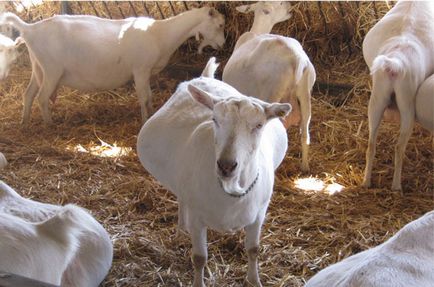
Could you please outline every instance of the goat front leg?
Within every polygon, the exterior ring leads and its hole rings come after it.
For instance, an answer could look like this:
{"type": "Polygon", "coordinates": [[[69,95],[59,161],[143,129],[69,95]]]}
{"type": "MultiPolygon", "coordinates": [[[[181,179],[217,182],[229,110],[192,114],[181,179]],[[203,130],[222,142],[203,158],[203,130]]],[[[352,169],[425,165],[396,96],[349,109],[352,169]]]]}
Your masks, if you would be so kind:
{"type": "Polygon", "coordinates": [[[266,207],[258,216],[258,217],[254,223],[245,227],[246,236],[245,241],[245,247],[247,252],[248,258],[247,282],[248,286],[262,287],[259,276],[258,267],[258,260],[257,260],[259,253],[259,244],[261,228],[265,217],[266,207]]]}
{"type": "Polygon", "coordinates": [[[142,123],[145,123],[152,111],[152,92],[150,86],[150,75],[151,77],[150,71],[138,71],[134,73],[134,77],[135,87],[139,102],[141,109],[142,123]]]}
{"type": "Polygon", "coordinates": [[[207,231],[206,227],[198,223],[192,224],[194,225],[190,225],[189,229],[191,234],[192,244],[192,262],[194,269],[194,276],[193,287],[205,287],[204,280],[204,268],[206,264],[207,258],[207,248],[206,244],[207,238],[207,231]]]}
{"type": "Polygon", "coordinates": [[[51,111],[50,112],[49,101],[50,97],[52,96],[56,89],[61,75],[61,73],[49,73],[51,74],[44,73],[42,82],[41,86],[39,90],[38,99],[44,122],[48,125],[52,124],[51,111]]]}
{"type": "Polygon", "coordinates": [[[383,116],[384,111],[388,104],[390,100],[391,94],[393,90],[391,86],[390,80],[386,78],[382,74],[376,73],[373,77],[373,87],[371,96],[369,101],[368,110],[369,134],[368,146],[366,153],[366,164],[364,174],[364,178],[362,186],[367,188],[371,187],[371,178],[373,163],[376,151],[376,141],[378,133],[378,128],[380,123],[383,116]]]}
{"type": "Polygon", "coordinates": [[[416,92],[416,89],[412,90],[406,87],[401,87],[396,89],[396,99],[397,103],[400,113],[400,133],[395,149],[394,176],[393,174],[392,190],[402,191],[401,180],[402,169],[403,159],[405,152],[406,146],[412,133],[415,116],[415,109],[414,96],[416,92]]]}

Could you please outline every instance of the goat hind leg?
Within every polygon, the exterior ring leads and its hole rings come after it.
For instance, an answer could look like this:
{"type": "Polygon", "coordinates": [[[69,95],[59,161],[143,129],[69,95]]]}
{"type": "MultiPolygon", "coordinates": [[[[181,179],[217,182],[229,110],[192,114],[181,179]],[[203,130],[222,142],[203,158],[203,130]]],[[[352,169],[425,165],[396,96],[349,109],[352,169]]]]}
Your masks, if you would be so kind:
{"type": "Polygon", "coordinates": [[[394,176],[393,174],[392,190],[402,191],[401,180],[402,169],[403,159],[405,152],[406,146],[412,133],[415,116],[415,109],[414,98],[415,92],[408,89],[401,91],[403,89],[397,89],[396,95],[396,99],[397,103],[400,113],[400,133],[395,149],[394,176]]]}
{"type": "Polygon", "coordinates": [[[364,178],[362,186],[367,188],[371,187],[371,178],[373,163],[376,151],[376,141],[378,133],[378,128],[382,118],[385,109],[389,103],[391,94],[393,91],[392,87],[382,75],[374,74],[373,83],[374,81],[371,97],[369,101],[368,110],[369,138],[366,153],[366,164],[364,174],[364,178]]]}
{"type": "Polygon", "coordinates": [[[302,159],[301,168],[303,172],[309,172],[310,168],[309,167],[309,150],[310,140],[309,127],[311,116],[311,97],[309,89],[307,84],[297,88],[297,97],[300,105],[301,115],[301,120],[300,125],[301,135],[302,155],[302,159]]]}

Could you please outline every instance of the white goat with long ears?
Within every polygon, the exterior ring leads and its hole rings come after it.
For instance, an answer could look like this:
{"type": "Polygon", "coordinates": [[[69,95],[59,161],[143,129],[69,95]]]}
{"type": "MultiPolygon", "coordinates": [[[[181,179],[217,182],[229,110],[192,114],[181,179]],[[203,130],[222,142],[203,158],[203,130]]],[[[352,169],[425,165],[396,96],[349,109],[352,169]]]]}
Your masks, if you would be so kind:
{"type": "MultiPolygon", "coordinates": [[[[248,254],[248,271],[247,280],[254,286],[261,286],[258,272],[257,259],[259,248],[260,231],[273,190],[274,172],[283,159],[287,148],[287,135],[284,127],[278,118],[286,116],[292,107],[288,104],[267,103],[255,98],[246,97],[230,86],[220,81],[205,76],[181,84],[169,101],[145,123],[138,136],[137,151],[141,163],[152,175],[177,196],[179,207],[178,213],[179,227],[189,232],[192,242],[192,260],[194,268],[194,287],[204,286],[203,273],[207,258],[207,228],[222,231],[232,231],[244,228],[246,232],[245,246],[248,254]]],[[[204,75],[210,76],[209,71],[204,71],[204,75]]]]}
{"type": "Polygon", "coordinates": [[[434,133],[434,73],[422,83],[418,90],[416,97],[416,120],[426,129],[434,133]]]}
{"type": "Polygon", "coordinates": [[[292,38],[269,34],[274,24],[289,19],[291,6],[289,2],[257,2],[259,3],[237,7],[238,11],[245,12],[254,11],[255,15],[254,22],[250,31],[245,33],[238,39],[233,53],[226,65],[223,72],[223,81],[231,85],[245,95],[252,96],[268,102],[289,102],[294,109],[284,124],[287,128],[291,125],[300,125],[301,133],[302,157],[301,170],[309,171],[308,151],[310,142],[309,129],[311,114],[311,91],[316,78],[315,70],[299,42],[292,38]]]}
{"type": "Polygon", "coordinates": [[[356,286],[373,287],[411,287],[434,286],[434,211],[431,211],[418,219],[409,223],[400,230],[392,237],[382,244],[347,258],[322,270],[308,281],[305,287],[352,287],[356,286]]]}
{"type": "Polygon", "coordinates": [[[66,269],[71,263],[79,247],[80,225],[80,219],[84,211],[75,206],[69,205],[60,209],[51,217],[41,222],[33,223],[27,221],[19,217],[0,212],[0,270],[59,286],[62,281],[62,276],[66,269]]]}
{"type": "Polygon", "coordinates": [[[366,165],[363,186],[370,187],[372,169],[376,148],[376,141],[379,125],[384,113],[385,116],[390,115],[394,118],[400,118],[400,134],[395,149],[394,172],[392,186],[392,190],[402,190],[401,181],[402,164],[406,146],[411,135],[415,118],[415,100],[417,90],[423,81],[434,72],[434,1],[399,1],[367,34],[363,43],[363,56],[370,69],[373,81],[373,85],[368,108],[369,130],[369,140],[366,155],[366,165]],[[393,116],[398,113],[399,117],[393,116]]]}
{"type": "Polygon", "coordinates": [[[83,91],[106,90],[118,88],[133,78],[141,109],[142,121],[147,119],[152,107],[150,80],[151,75],[159,72],[165,67],[174,51],[188,38],[201,34],[207,44],[217,48],[224,44],[224,17],[213,8],[204,7],[199,9],[195,9],[164,20],[155,20],[147,17],[131,18],[120,20],[112,20],[89,16],[78,16],[60,15],[31,24],[26,23],[12,13],[5,13],[0,19],[0,23],[7,23],[18,29],[28,48],[32,65],[32,75],[24,97],[23,123],[27,124],[30,118],[31,108],[34,99],[37,94],[44,121],[49,124],[52,120],[49,105],[50,98],[55,101],[57,87],[63,85],[83,91]]]}
{"type": "MultiPolygon", "coordinates": [[[[105,229],[88,213],[82,210],[77,220],[79,234],[76,239],[78,246],[76,251],[61,276],[62,287],[75,287],[79,286],[86,287],[97,287],[103,280],[107,274],[111,266],[113,254],[113,247],[109,236],[105,229]]],[[[52,217],[63,209],[63,207],[39,202],[23,198],[4,182],[0,180],[0,213],[15,216],[21,219],[29,222],[36,223],[47,220],[52,217]]],[[[44,265],[46,262],[39,262],[35,265],[44,265]]],[[[35,279],[39,278],[31,277],[35,279]]]]}

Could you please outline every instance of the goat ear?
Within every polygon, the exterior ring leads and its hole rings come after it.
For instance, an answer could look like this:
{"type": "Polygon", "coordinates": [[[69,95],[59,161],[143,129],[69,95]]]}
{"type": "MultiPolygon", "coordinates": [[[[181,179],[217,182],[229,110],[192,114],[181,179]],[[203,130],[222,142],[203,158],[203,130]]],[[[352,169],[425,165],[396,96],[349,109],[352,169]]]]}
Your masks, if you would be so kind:
{"type": "Polygon", "coordinates": [[[195,2],[191,2],[187,5],[192,9],[196,9],[200,8],[200,5],[197,3],[195,2]]]}
{"type": "Polygon", "coordinates": [[[253,11],[255,9],[255,5],[257,4],[250,4],[249,5],[245,5],[237,6],[236,9],[238,12],[244,13],[247,13],[253,11]]]}
{"type": "Polygon", "coordinates": [[[208,13],[210,15],[208,16],[215,17],[217,14],[217,10],[216,12],[215,8],[211,7],[208,13]]]}
{"type": "Polygon", "coordinates": [[[188,90],[193,98],[193,99],[202,104],[208,108],[212,110],[213,110],[215,102],[214,97],[210,94],[202,90],[191,84],[188,85],[188,90]]]}
{"type": "Polygon", "coordinates": [[[274,104],[269,104],[269,105],[265,107],[265,112],[267,119],[270,119],[278,117],[285,117],[291,112],[292,108],[292,106],[288,103],[272,103],[274,104]]]}

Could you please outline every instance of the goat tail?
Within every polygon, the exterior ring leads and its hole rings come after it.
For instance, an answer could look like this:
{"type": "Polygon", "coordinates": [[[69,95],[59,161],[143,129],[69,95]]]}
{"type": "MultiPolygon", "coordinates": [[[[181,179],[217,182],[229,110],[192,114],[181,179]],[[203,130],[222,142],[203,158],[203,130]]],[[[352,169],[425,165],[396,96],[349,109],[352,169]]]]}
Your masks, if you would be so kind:
{"type": "Polygon", "coordinates": [[[0,15],[0,23],[3,24],[7,24],[11,25],[15,28],[21,32],[27,28],[30,24],[27,23],[22,20],[16,15],[13,13],[9,12],[5,12],[0,15]]]}
{"type": "Polygon", "coordinates": [[[306,68],[306,64],[305,63],[302,59],[298,58],[296,62],[296,65],[294,73],[295,73],[295,79],[297,83],[300,81],[303,75],[306,68]]]}
{"type": "Polygon", "coordinates": [[[215,73],[219,65],[219,63],[216,63],[216,59],[215,57],[211,57],[208,62],[201,75],[201,76],[210,78],[214,78],[215,73]]]}
{"type": "Polygon", "coordinates": [[[400,76],[404,76],[405,72],[405,68],[403,62],[398,58],[394,58],[383,55],[379,55],[374,59],[373,64],[371,68],[371,75],[372,75],[379,71],[382,71],[387,74],[387,76],[391,79],[395,79],[400,76]]]}
{"type": "Polygon", "coordinates": [[[309,60],[298,58],[295,69],[294,70],[294,75],[296,83],[301,83],[302,80],[304,84],[304,86],[305,84],[309,91],[312,87],[316,79],[316,75],[315,70],[313,66],[309,60]]]}

